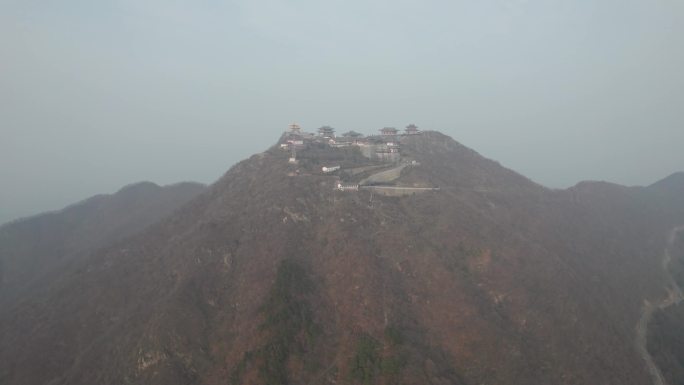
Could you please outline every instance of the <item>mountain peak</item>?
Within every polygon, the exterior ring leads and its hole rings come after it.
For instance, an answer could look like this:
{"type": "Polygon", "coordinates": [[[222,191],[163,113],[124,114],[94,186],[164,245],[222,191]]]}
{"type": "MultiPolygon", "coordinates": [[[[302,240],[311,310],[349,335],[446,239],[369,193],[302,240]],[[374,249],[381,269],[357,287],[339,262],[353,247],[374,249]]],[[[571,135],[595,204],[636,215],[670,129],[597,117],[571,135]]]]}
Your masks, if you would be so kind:
{"type": "Polygon", "coordinates": [[[346,134],[337,138],[330,127],[322,127],[317,134],[302,132],[298,125],[296,130],[284,133],[277,144],[266,153],[249,159],[255,164],[259,163],[271,168],[276,167],[292,178],[325,177],[341,190],[368,190],[384,195],[410,195],[432,191],[461,189],[480,192],[514,190],[539,191],[544,190],[541,186],[462,145],[448,136],[436,131],[416,131],[411,124],[405,133],[398,133],[396,129],[384,128],[379,135],[346,134]],[[266,156],[269,160],[263,163],[266,156]]]}
{"type": "Polygon", "coordinates": [[[436,131],[401,133],[389,126],[379,135],[364,136],[352,131],[337,138],[329,125],[310,135],[294,124],[274,146],[233,166],[223,177],[176,212],[133,236],[96,250],[46,287],[42,295],[28,299],[0,317],[0,377],[12,384],[70,383],[179,385],[192,384],[370,384],[399,383],[474,384],[479,383],[544,384],[647,383],[649,375],[633,342],[644,302],[663,297],[662,245],[658,241],[672,226],[651,203],[651,194],[623,194],[599,185],[601,195],[548,190],[436,131]]]}
{"type": "Polygon", "coordinates": [[[661,190],[669,190],[675,192],[684,192],[684,172],[676,172],[661,180],[649,186],[651,188],[661,190]]]}
{"type": "Polygon", "coordinates": [[[157,184],[150,181],[142,181],[140,182],[132,183],[124,186],[117,191],[116,194],[122,194],[130,192],[152,191],[157,190],[162,187],[157,184]]]}

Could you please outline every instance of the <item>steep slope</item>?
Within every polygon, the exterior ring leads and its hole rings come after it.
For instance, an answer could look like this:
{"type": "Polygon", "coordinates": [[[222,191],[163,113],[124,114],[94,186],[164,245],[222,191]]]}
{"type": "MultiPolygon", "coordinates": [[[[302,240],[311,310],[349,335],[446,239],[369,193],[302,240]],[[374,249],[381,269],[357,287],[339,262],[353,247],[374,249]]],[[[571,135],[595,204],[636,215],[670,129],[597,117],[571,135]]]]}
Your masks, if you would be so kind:
{"type": "Polygon", "coordinates": [[[195,183],[183,183],[162,187],[148,181],[130,185],[111,195],[98,195],[58,211],[16,221],[0,227],[0,303],[16,297],[51,271],[67,264],[74,259],[86,255],[88,252],[141,231],[153,223],[168,215],[203,191],[205,186],[195,183]]]}
{"type": "Polygon", "coordinates": [[[649,186],[649,188],[665,192],[672,192],[670,193],[681,192],[684,188],[684,172],[677,172],[649,186]]]}
{"type": "MultiPolygon", "coordinates": [[[[0,318],[0,382],[10,384],[389,384],[647,384],[651,379],[633,341],[644,300],[665,296],[660,258],[668,230],[684,217],[665,212],[648,190],[601,184],[584,184],[565,191],[549,191],[437,132],[402,138],[402,150],[418,164],[403,169],[397,185],[437,185],[441,190],[400,197],[380,196],[369,191],[335,192],[336,177],[316,174],[305,160],[299,165],[287,164],[288,153],[273,148],[238,164],[206,192],[174,214],[133,239],[102,249],[45,290],[0,318]]],[[[329,150],[350,161],[350,150],[329,150]]]]}
{"type": "Polygon", "coordinates": [[[679,216],[684,208],[684,172],[679,172],[671,175],[645,188],[645,194],[649,195],[653,204],[659,206],[661,210],[672,216],[679,216]]]}
{"type": "MultiPolygon", "coordinates": [[[[647,349],[666,384],[680,384],[684,379],[684,304],[682,304],[682,294],[681,290],[684,286],[684,227],[673,236],[668,252],[669,262],[666,267],[672,275],[673,287],[667,300],[657,304],[658,306],[653,313],[652,321],[648,325],[647,349]]],[[[668,184],[664,190],[669,190],[669,195],[674,196],[674,192],[679,188],[679,194],[684,193],[684,188],[676,184],[668,184]]]]}

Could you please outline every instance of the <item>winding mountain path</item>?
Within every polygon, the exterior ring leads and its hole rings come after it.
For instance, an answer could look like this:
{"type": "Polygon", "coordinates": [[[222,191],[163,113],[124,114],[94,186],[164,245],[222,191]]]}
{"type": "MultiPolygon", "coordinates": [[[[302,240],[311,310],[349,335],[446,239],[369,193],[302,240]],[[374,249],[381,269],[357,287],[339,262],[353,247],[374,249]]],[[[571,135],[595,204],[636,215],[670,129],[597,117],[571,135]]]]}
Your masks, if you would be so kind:
{"type": "Polygon", "coordinates": [[[684,298],[684,294],[670,272],[669,267],[672,258],[670,253],[670,249],[673,245],[679,232],[684,230],[684,226],[679,226],[670,231],[663,257],[662,267],[665,272],[667,281],[666,288],[668,294],[665,298],[655,304],[645,299],[641,316],[636,327],[636,337],[635,341],[637,349],[646,363],[650,374],[653,380],[653,385],[667,385],[660,370],[655,363],[647,348],[647,339],[648,325],[655,310],[662,310],[670,306],[680,303],[684,298]]]}

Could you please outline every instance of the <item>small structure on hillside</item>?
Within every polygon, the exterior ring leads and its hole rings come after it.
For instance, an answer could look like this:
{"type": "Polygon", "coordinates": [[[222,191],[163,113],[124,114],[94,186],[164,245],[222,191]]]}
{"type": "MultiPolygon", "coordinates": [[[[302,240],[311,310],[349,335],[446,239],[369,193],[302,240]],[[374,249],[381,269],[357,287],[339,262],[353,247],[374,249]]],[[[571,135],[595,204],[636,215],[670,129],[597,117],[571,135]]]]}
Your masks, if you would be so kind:
{"type": "Polygon", "coordinates": [[[375,151],[371,159],[378,160],[385,162],[399,162],[401,158],[400,157],[400,151],[398,147],[386,146],[376,146],[375,151]]]}
{"type": "Polygon", "coordinates": [[[303,147],[304,143],[303,139],[301,135],[301,127],[297,123],[293,123],[288,126],[289,130],[285,143],[281,144],[281,148],[288,149],[292,152],[288,162],[292,164],[298,164],[297,155],[297,147],[303,147]]]}
{"type": "Polygon", "coordinates": [[[341,183],[337,183],[336,188],[337,190],[344,191],[359,191],[359,185],[357,184],[351,184],[341,183]]]}
{"type": "Polygon", "coordinates": [[[420,131],[416,125],[414,124],[409,124],[405,129],[405,134],[408,135],[415,135],[420,133],[420,131]]]}
{"type": "Polygon", "coordinates": [[[289,163],[294,164],[298,164],[297,155],[296,149],[297,147],[293,142],[289,143],[290,147],[291,155],[288,161],[289,163]]]}
{"type": "Polygon", "coordinates": [[[333,166],[329,167],[325,166],[322,167],[322,172],[325,173],[331,173],[337,171],[341,169],[341,166],[337,165],[339,166],[333,166]]]}
{"type": "Polygon", "coordinates": [[[292,123],[287,127],[289,128],[289,132],[290,134],[301,135],[301,127],[296,123],[292,123]]]}
{"type": "Polygon", "coordinates": [[[358,145],[360,142],[364,140],[362,134],[354,131],[351,131],[344,133],[340,136],[336,137],[333,147],[345,147],[354,145],[358,145]]]}
{"type": "Polygon", "coordinates": [[[335,131],[332,127],[328,126],[323,126],[317,129],[320,137],[327,139],[334,139],[335,137],[334,131],[335,131]]]}
{"type": "Polygon", "coordinates": [[[346,138],[357,139],[364,136],[364,135],[355,131],[351,130],[342,134],[342,137],[346,138]]]}
{"type": "Polygon", "coordinates": [[[381,129],[380,128],[381,135],[386,136],[396,136],[398,131],[396,128],[392,127],[385,127],[381,129]]]}

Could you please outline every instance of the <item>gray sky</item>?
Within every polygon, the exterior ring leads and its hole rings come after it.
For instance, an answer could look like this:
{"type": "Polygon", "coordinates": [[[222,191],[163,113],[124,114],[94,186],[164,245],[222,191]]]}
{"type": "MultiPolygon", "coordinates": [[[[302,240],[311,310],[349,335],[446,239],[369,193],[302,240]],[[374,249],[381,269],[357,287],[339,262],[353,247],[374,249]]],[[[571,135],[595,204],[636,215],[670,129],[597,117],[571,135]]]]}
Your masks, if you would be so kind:
{"type": "Polygon", "coordinates": [[[207,0],[0,0],[0,222],[60,207],[97,193],[111,192],[132,181],[149,180],[162,184],[186,180],[213,182],[235,162],[272,144],[291,121],[298,121],[306,130],[327,124],[342,130],[352,129],[368,133],[384,126],[402,127],[411,122],[449,134],[462,143],[549,187],[567,187],[585,179],[606,180],[629,185],[650,183],[684,167],[684,3],[679,0],[495,0],[445,1],[269,0],[229,1],[207,0]]]}

